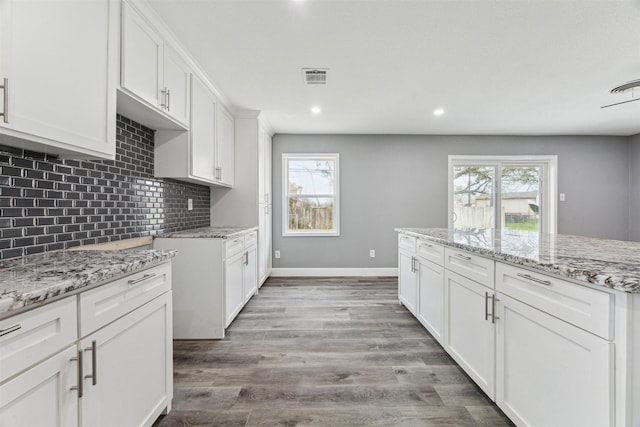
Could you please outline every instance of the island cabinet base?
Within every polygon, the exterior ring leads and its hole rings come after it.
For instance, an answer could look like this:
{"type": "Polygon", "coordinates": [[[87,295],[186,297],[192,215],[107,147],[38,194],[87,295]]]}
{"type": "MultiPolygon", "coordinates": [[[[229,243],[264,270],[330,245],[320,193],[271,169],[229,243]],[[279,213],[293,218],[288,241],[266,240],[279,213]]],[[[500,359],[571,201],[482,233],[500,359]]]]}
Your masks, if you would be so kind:
{"type": "Polygon", "coordinates": [[[640,293],[626,292],[558,276],[545,271],[505,262],[499,258],[464,250],[458,245],[451,247],[442,241],[412,235],[404,236],[401,231],[399,242],[399,258],[402,264],[403,254],[417,246],[420,269],[429,260],[441,261],[439,254],[444,253],[444,281],[438,265],[434,264],[435,274],[419,274],[416,299],[413,294],[414,269],[411,255],[405,269],[400,269],[399,285],[400,301],[427,327],[438,322],[425,322],[425,313],[438,320],[443,319],[441,333],[436,328],[434,336],[459,365],[516,425],[538,427],[640,427],[640,293]],[[417,306],[412,308],[408,301],[417,301],[417,306]],[[410,299],[405,298],[408,289],[412,290],[410,299]],[[419,253],[422,247],[428,248],[430,252],[419,253]]]}

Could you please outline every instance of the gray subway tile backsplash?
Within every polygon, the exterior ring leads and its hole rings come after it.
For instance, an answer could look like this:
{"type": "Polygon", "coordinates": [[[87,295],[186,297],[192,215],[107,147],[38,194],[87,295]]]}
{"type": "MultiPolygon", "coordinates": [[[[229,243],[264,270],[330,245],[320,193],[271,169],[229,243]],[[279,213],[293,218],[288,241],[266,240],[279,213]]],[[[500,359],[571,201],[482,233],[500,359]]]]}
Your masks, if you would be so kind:
{"type": "Polygon", "coordinates": [[[0,258],[6,259],[29,254],[138,237],[160,235],[164,233],[210,225],[210,195],[208,187],[169,179],[154,178],[154,150],[153,131],[122,116],[117,115],[116,160],[110,161],[62,160],[46,154],[0,145],[0,258]],[[194,210],[187,211],[187,198],[193,199],[194,210]]]}

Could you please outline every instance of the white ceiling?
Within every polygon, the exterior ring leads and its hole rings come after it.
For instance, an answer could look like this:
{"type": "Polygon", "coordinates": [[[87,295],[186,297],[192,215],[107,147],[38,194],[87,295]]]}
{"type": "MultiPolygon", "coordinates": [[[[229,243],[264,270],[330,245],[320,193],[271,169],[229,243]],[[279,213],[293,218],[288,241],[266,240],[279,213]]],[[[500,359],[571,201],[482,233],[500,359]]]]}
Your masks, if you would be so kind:
{"type": "Polygon", "coordinates": [[[640,88],[635,93],[609,94],[611,87],[640,77],[640,0],[253,0],[150,0],[151,5],[235,108],[262,110],[277,133],[449,134],[516,135],[631,135],[640,133],[640,101],[603,109],[604,105],[640,97],[640,88]],[[330,68],[329,84],[325,87],[303,86],[302,67],[330,68]],[[432,115],[435,108],[444,108],[447,112],[439,118],[432,115]],[[314,116],[309,109],[316,104],[322,108],[322,113],[314,116]]]}

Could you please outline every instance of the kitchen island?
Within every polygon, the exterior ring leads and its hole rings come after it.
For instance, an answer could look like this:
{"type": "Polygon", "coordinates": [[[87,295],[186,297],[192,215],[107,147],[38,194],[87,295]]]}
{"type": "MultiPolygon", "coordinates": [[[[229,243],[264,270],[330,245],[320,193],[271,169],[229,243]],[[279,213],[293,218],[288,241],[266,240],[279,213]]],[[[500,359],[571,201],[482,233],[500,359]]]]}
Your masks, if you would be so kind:
{"type": "Polygon", "coordinates": [[[53,426],[124,425],[151,426],[160,414],[170,410],[173,393],[171,317],[171,261],[176,251],[130,249],[119,251],[54,251],[0,262],[0,420],[11,426],[53,426]]]}
{"type": "Polygon", "coordinates": [[[489,397],[518,425],[607,426],[640,426],[640,244],[574,236],[552,235],[506,230],[453,230],[437,228],[399,228],[399,300],[425,327],[489,397]]]}
{"type": "Polygon", "coordinates": [[[174,292],[173,319],[174,339],[224,339],[226,329],[254,294],[258,293],[257,248],[257,227],[203,227],[195,229],[166,234],[153,240],[154,248],[164,250],[177,249],[179,254],[173,262],[174,272],[173,288],[174,292]]]}

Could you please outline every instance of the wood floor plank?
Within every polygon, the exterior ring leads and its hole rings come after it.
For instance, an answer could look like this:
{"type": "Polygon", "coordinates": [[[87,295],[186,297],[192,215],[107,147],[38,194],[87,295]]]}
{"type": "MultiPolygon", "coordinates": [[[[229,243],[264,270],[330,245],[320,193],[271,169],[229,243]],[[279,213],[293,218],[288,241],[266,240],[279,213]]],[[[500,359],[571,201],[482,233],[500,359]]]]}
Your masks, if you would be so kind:
{"type": "Polygon", "coordinates": [[[360,425],[385,426],[509,426],[513,425],[454,362],[397,299],[397,280],[393,278],[270,278],[229,327],[225,340],[174,341],[174,394],[173,411],[155,421],[154,427],[181,426],[337,426],[360,425]]]}

